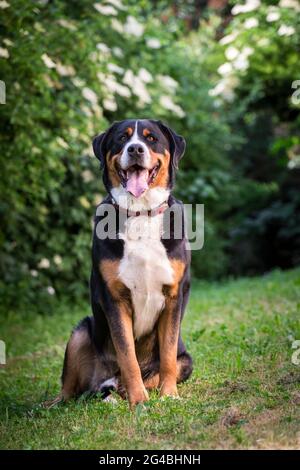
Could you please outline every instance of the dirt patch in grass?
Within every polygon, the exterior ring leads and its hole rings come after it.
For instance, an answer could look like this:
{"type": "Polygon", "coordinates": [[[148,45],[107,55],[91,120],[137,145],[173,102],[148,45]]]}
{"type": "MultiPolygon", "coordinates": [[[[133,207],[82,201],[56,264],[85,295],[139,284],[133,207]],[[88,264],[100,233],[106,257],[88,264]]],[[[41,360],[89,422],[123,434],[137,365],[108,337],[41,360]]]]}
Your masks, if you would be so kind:
{"type": "Polygon", "coordinates": [[[267,449],[292,449],[299,448],[300,442],[300,434],[297,434],[298,427],[296,418],[293,424],[287,421],[287,417],[289,414],[289,409],[285,407],[277,407],[277,408],[266,410],[248,420],[244,427],[244,431],[253,444],[250,448],[267,449]]]}
{"type": "Polygon", "coordinates": [[[239,409],[236,407],[230,407],[232,408],[228,409],[222,417],[220,422],[222,427],[223,426],[227,428],[242,423],[245,419],[245,415],[241,413],[239,409]]]}
{"type": "Polygon", "coordinates": [[[231,394],[237,392],[245,392],[249,390],[249,386],[247,384],[240,382],[233,382],[226,380],[223,385],[225,386],[221,388],[221,392],[223,393],[227,393],[231,394]]]}
{"type": "Polygon", "coordinates": [[[293,384],[300,383],[300,373],[295,373],[297,372],[292,371],[280,378],[277,382],[280,385],[288,385],[293,384]]]}

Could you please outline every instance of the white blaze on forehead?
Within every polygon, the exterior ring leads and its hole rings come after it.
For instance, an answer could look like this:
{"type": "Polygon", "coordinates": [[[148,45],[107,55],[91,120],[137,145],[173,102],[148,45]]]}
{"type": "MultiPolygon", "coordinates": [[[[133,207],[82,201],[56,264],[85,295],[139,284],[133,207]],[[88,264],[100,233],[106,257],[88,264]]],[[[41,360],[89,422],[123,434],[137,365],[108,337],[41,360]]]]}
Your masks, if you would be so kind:
{"type": "Polygon", "coordinates": [[[139,143],[140,141],[138,135],[138,119],[135,124],[134,132],[130,140],[131,143],[139,143]]]}
{"type": "Polygon", "coordinates": [[[151,167],[151,158],[149,150],[147,146],[140,138],[138,134],[138,125],[139,121],[138,119],[135,123],[134,131],[131,137],[128,141],[124,147],[120,160],[120,164],[122,168],[126,168],[128,166],[129,160],[128,149],[131,145],[135,144],[139,144],[144,149],[143,166],[147,167],[151,167]]]}
{"type": "Polygon", "coordinates": [[[133,144],[138,143],[143,144],[146,148],[146,146],[140,139],[138,133],[138,125],[139,121],[138,119],[135,123],[134,131],[131,138],[128,143],[129,144],[133,144]]]}

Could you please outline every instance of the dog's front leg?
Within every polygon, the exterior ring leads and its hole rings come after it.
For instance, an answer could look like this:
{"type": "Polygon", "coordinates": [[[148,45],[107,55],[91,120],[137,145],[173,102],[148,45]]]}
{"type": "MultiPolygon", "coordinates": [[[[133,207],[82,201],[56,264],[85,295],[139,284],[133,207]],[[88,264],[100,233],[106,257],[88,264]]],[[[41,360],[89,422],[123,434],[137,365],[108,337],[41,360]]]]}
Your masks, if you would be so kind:
{"type": "Polygon", "coordinates": [[[158,328],[160,359],[160,369],[159,373],[160,377],[159,386],[161,396],[178,396],[177,387],[177,358],[178,342],[180,323],[180,307],[178,298],[168,297],[166,301],[165,307],[159,319],[158,328]]]}
{"type": "Polygon", "coordinates": [[[136,356],[134,339],[133,334],[132,313],[125,303],[119,303],[117,306],[117,311],[114,316],[110,321],[110,328],[113,342],[116,352],[118,364],[120,368],[122,383],[124,384],[128,397],[129,402],[131,407],[137,404],[148,400],[148,394],[144,386],[140,368],[136,356]]]}

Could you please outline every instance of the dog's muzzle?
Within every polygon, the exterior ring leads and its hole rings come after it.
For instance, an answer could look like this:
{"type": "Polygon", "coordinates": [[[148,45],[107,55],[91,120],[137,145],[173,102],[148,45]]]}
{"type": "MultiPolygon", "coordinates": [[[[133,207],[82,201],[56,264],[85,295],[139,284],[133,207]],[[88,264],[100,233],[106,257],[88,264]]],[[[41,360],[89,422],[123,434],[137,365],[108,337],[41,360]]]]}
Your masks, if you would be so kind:
{"type": "Polygon", "coordinates": [[[129,143],[120,159],[120,168],[119,173],[123,187],[134,196],[138,198],[149,188],[149,186],[153,181],[159,168],[159,164],[153,167],[150,155],[148,150],[143,143],[140,143],[129,143]]]}

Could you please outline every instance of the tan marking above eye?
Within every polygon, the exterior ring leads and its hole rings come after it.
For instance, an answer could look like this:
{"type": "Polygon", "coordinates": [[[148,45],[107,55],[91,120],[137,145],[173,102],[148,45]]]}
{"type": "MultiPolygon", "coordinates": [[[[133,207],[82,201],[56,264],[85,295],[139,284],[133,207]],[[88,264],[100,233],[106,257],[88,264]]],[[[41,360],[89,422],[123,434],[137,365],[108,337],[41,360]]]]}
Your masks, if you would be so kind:
{"type": "Polygon", "coordinates": [[[129,127],[128,127],[125,132],[129,135],[127,136],[132,136],[133,132],[133,128],[129,127]]]}
{"type": "Polygon", "coordinates": [[[153,135],[152,135],[151,131],[147,128],[146,127],[143,131],[143,135],[149,142],[153,142],[157,140],[155,136],[153,135]]]}
{"type": "Polygon", "coordinates": [[[143,136],[146,137],[150,135],[148,134],[151,134],[150,130],[146,128],[143,130],[143,136]]]}

